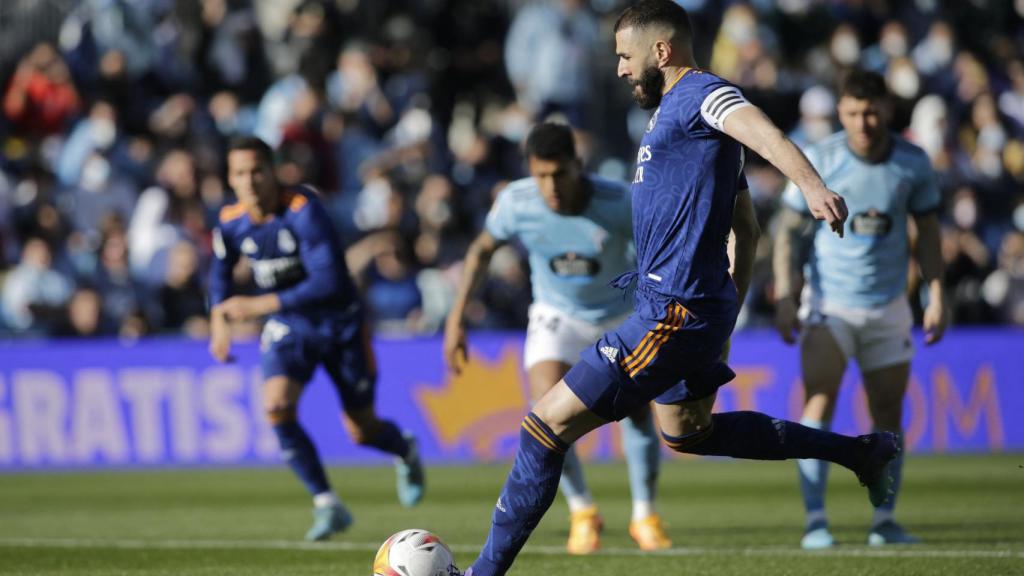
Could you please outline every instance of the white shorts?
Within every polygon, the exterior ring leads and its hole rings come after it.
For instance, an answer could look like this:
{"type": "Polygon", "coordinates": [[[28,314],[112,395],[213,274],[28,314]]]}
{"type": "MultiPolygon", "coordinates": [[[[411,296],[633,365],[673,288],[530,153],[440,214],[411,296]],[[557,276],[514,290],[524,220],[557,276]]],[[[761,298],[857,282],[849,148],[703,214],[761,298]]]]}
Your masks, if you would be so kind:
{"type": "Polygon", "coordinates": [[[840,306],[814,297],[805,289],[803,296],[799,316],[805,327],[801,337],[806,337],[806,326],[823,325],[829,329],[847,360],[855,358],[862,373],[909,362],[915,354],[910,334],[913,324],[912,311],[906,298],[901,296],[882,306],[875,308],[853,308],[840,306]]]}
{"type": "Polygon", "coordinates": [[[534,365],[543,361],[558,361],[572,366],[577,362],[582,351],[596,342],[605,332],[621,323],[629,314],[613,318],[599,324],[592,323],[575,318],[567,313],[547,304],[535,302],[529,308],[529,319],[524,350],[524,366],[527,370],[534,365]]]}

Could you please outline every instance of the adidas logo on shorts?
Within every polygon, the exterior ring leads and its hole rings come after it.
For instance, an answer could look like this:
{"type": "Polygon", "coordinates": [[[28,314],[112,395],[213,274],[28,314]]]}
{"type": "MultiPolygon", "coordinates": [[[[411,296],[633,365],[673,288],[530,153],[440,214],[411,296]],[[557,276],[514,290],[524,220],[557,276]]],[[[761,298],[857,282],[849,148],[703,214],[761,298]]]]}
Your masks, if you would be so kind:
{"type": "Polygon", "coordinates": [[[606,357],[613,363],[616,362],[619,351],[618,349],[610,346],[605,346],[600,348],[600,352],[606,357]]]}

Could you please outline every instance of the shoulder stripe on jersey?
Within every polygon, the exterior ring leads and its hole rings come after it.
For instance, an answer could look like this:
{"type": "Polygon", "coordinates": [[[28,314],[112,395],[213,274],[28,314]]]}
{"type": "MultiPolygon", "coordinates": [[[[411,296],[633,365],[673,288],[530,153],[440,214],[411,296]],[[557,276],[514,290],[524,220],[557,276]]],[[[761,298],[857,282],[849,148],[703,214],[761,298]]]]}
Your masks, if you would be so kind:
{"type": "Polygon", "coordinates": [[[742,108],[752,105],[735,86],[727,85],[712,91],[704,100],[700,108],[704,121],[714,129],[721,131],[725,120],[731,113],[742,108]]]}
{"type": "Polygon", "coordinates": [[[721,111],[719,115],[722,119],[723,123],[725,118],[733,111],[740,109],[746,106],[750,106],[751,104],[747,102],[743,101],[736,101],[727,104],[721,111]]]}
{"type": "Polygon", "coordinates": [[[308,202],[308,198],[301,194],[294,194],[288,201],[288,206],[289,210],[293,212],[297,212],[303,208],[308,202]]]}
{"type": "Polygon", "coordinates": [[[226,223],[237,219],[244,215],[247,209],[246,206],[240,203],[236,203],[223,207],[219,213],[219,219],[221,223],[226,223]]]}
{"type": "Polygon", "coordinates": [[[717,116],[723,109],[727,104],[735,102],[740,102],[743,100],[739,95],[731,94],[720,98],[713,106],[710,112],[712,116],[717,116]]]}

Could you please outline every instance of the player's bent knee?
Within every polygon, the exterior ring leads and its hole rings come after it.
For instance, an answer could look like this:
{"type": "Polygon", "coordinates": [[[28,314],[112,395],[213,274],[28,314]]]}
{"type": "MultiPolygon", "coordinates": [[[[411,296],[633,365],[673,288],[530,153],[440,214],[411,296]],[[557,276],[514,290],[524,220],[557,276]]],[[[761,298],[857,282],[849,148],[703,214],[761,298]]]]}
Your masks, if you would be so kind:
{"type": "Polygon", "coordinates": [[[268,406],[265,414],[268,422],[272,425],[277,425],[297,421],[297,410],[295,405],[280,404],[268,406]]]}
{"type": "Polygon", "coordinates": [[[374,413],[368,413],[351,414],[345,413],[343,420],[346,429],[352,441],[358,445],[367,445],[375,438],[379,431],[380,427],[380,422],[374,413]]]}
{"type": "Polygon", "coordinates": [[[561,381],[540,399],[533,408],[532,413],[542,421],[560,438],[567,444],[571,444],[585,434],[608,422],[588,409],[586,405],[568,388],[564,381],[561,381]]]}

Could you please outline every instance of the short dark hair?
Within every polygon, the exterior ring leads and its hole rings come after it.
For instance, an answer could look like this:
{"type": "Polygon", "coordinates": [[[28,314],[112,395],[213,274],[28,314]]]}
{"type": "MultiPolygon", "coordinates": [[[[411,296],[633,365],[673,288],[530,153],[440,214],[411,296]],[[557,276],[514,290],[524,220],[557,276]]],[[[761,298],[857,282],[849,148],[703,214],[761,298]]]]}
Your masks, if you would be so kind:
{"type": "Polygon", "coordinates": [[[534,157],[545,160],[558,160],[573,159],[577,158],[573,132],[568,125],[551,122],[545,122],[535,126],[530,132],[526,139],[525,150],[527,157],[534,157]]]}
{"type": "Polygon", "coordinates": [[[227,150],[228,153],[239,150],[252,151],[256,152],[264,161],[272,163],[274,158],[274,153],[271,147],[263,140],[255,136],[236,136],[229,139],[227,150]]]}
{"type": "Polygon", "coordinates": [[[859,100],[882,101],[889,97],[889,92],[885,80],[881,74],[858,68],[849,71],[841,78],[839,86],[839,97],[848,96],[859,100]]]}
{"type": "Polygon", "coordinates": [[[661,24],[669,27],[687,41],[692,39],[692,28],[687,11],[681,6],[672,0],[643,0],[623,10],[615,24],[614,33],[626,28],[644,29],[654,25],[661,24]]]}

